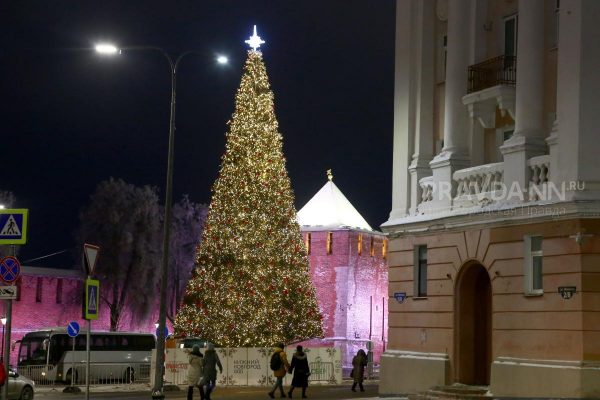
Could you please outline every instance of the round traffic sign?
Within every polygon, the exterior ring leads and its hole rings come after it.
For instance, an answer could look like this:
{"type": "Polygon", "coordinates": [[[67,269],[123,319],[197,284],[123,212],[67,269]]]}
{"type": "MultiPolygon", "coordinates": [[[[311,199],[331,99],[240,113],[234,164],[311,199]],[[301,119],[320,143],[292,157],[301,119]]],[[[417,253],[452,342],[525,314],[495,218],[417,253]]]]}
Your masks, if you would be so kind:
{"type": "Polygon", "coordinates": [[[70,321],[67,327],[67,332],[70,337],[76,337],[80,331],[80,325],[75,321],[70,321]]]}
{"type": "MultiPolygon", "coordinates": [[[[169,330],[167,326],[165,326],[164,331],[164,338],[166,339],[169,335],[169,330]]],[[[158,337],[160,332],[160,328],[157,327],[156,330],[156,337],[158,337]]]]}
{"type": "Polygon", "coordinates": [[[20,264],[17,258],[12,256],[8,256],[3,258],[0,262],[0,279],[8,283],[12,283],[18,279],[20,275],[20,264]]]}

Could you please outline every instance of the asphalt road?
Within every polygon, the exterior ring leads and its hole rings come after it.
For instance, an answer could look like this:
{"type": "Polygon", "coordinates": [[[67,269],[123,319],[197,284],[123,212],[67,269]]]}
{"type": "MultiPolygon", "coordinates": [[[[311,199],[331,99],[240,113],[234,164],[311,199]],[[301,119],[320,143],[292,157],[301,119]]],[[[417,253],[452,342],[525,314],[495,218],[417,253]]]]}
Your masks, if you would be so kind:
{"type": "MultiPolygon", "coordinates": [[[[374,384],[365,385],[365,392],[352,392],[349,384],[342,386],[309,386],[306,393],[309,399],[315,400],[336,399],[345,400],[378,399],[378,385],[374,384]]],[[[217,387],[215,391],[211,394],[211,400],[218,400],[233,399],[242,400],[269,400],[267,393],[270,389],[263,387],[217,387]]],[[[151,399],[150,391],[136,391],[118,390],[120,391],[102,392],[90,392],[90,399],[121,399],[125,400],[142,399],[151,399]]],[[[35,399],[56,399],[85,400],[85,393],[71,394],[62,393],[61,389],[54,391],[46,389],[42,389],[37,391],[35,399]]],[[[177,391],[171,391],[165,392],[166,399],[185,399],[187,395],[187,389],[177,391]]],[[[293,399],[301,399],[301,390],[295,389],[293,395],[293,399]]],[[[199,400],[199,393],[196,388],[194,395],[194,400],[199,400]]],[[[279,398],[278,392],[275,399],[279,398]]],[[[290,387],[286,387],[286,392],[290,387]]]]}

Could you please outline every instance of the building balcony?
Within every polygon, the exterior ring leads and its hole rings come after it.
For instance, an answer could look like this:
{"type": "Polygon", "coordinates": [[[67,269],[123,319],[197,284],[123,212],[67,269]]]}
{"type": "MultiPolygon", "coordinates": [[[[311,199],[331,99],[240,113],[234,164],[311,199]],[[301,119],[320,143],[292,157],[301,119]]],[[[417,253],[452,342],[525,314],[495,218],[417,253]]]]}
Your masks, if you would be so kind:
{"type": "Polygon", "coordinates": [[[453,209],[477,206],[484,206],[493,203],[495,198],[500,198],[503,187],[503,182],[504,162],[489,164],[463,169],[453,173],[453,180],[456,184],[456,193],[453,199],[453,209]]]}
{"type": "Polygon", "coordinates": [[[482,62],[469,67],[468,74],[468,93],[472,93],[496,86],[515,86],[516,82],[516,57],[502,55],[482,62]]]}
{"type": "Polygon", "coordinates": [[[495,124],[496,108],[499,108],[503,116],[508,112],[511,117],[515,120],[515,100],[516,94],[515,90],[516,76],[516,57],[512,56],[500,56],[469,67],[468,78],[468,94],[463,97],[462,101],[467,107],[471,118],[477,119],[484,128],[494,128],[495,124]]]}
{"type": "MultiPolygon", "coordinates": [[[[527,162],[530,177],[526,188],[521,191],[513,183],[504,181],[505,162],[501,162],[476,166],[458,170],[453,173],[451,182],[436,182],[433,176],[428,176],[420,179],[419,183],[421,195],[416,215],[461,214],[479,210],[488,207],[498,208],[513,207],[519,204],[531,204],[548,200],[551,194],[548,185],[551,168],[549,154],[530,158],[527,162]],[[439,204],[449,204],[443,200],[451,196],[450,207],[439,204]]],[[[514,169],[514,166],[507,166],[514,169]]]]}

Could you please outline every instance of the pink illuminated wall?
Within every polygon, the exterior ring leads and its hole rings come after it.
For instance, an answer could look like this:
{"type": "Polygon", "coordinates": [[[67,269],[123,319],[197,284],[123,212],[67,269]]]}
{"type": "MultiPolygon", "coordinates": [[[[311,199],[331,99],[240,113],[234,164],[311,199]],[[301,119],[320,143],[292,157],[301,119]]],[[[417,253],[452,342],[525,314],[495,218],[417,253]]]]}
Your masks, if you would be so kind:
{"type": "MultiPolygon", "coordinates": [[[[53,327],[61,327],[65,328],[70,321],[77,321],[83,327],[88,323],[81,318],[82,314],[82,307],[81,302],[82,294],[83,274],[77,271],[45,268],[23,267],[19,285],[20,299],[13,300],[12,313],[11,341],[15,341],[21,338],[25,333],[36,330],[53,327]]],[[[158,312],[157,307],[145,320],[138,322],[132,317],[131,313],[126,312],[122,318],[122,323],[119,330],[135,332],[154,333],[156,329],[154,324],[157,319],[158,312]]],[[[108,331],[110,327],[109,312],[105,304],[100,304],[99,319],[92,322],[92,331],[108,331]]],[[[11,354],[11,364],[16,365],[18,346],[11,354]]],[[[2,307],[6,308],[3,301],[2,307]]]]}
{"type": "Polygon", "coordinates": [[[388,280],[387,265],[383,250],[385,238],[382,234],[375,232],[350,230],[313,231],[306,227],[302,231],[306,241],[310,234],[310,252],[309,256],[312,281],[316,287],[317,297],[323,318],[325,342],[339,346],[343,349],[344,354],[342,360],[345,367],[350,366],[352,357],[360,347],[366,351],[368,340],[373,344],[373,359],[377,364],[384,350],[387,339],[387,314],[388,280]],[[327,251],[328,234],[332,238],[331,253],[327,251]],[[359,255],[359,239],[362,235],[362,251],[359,255]]]}

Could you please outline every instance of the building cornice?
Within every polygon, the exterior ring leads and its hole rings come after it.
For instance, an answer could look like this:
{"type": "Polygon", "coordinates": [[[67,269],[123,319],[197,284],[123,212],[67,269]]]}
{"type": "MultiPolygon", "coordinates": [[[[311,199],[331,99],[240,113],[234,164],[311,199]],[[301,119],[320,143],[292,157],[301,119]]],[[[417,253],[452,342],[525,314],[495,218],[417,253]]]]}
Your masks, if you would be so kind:
{"type": "Polygon", "coordinates": [[[469,229],[486,228],[561,221],[575,219],[600,219],[600,201],[571,201],[573,202],[535,203],[528,203],[520,206],[508,205],[501,207],[484,207],[474,212],[472,208],[462,213],[456,212],[444,215],[428,215],[412,216],[388,221],[381,226],[382,230],[391,238],[407,235],[416,235],[458,231],[469,229]]]}

